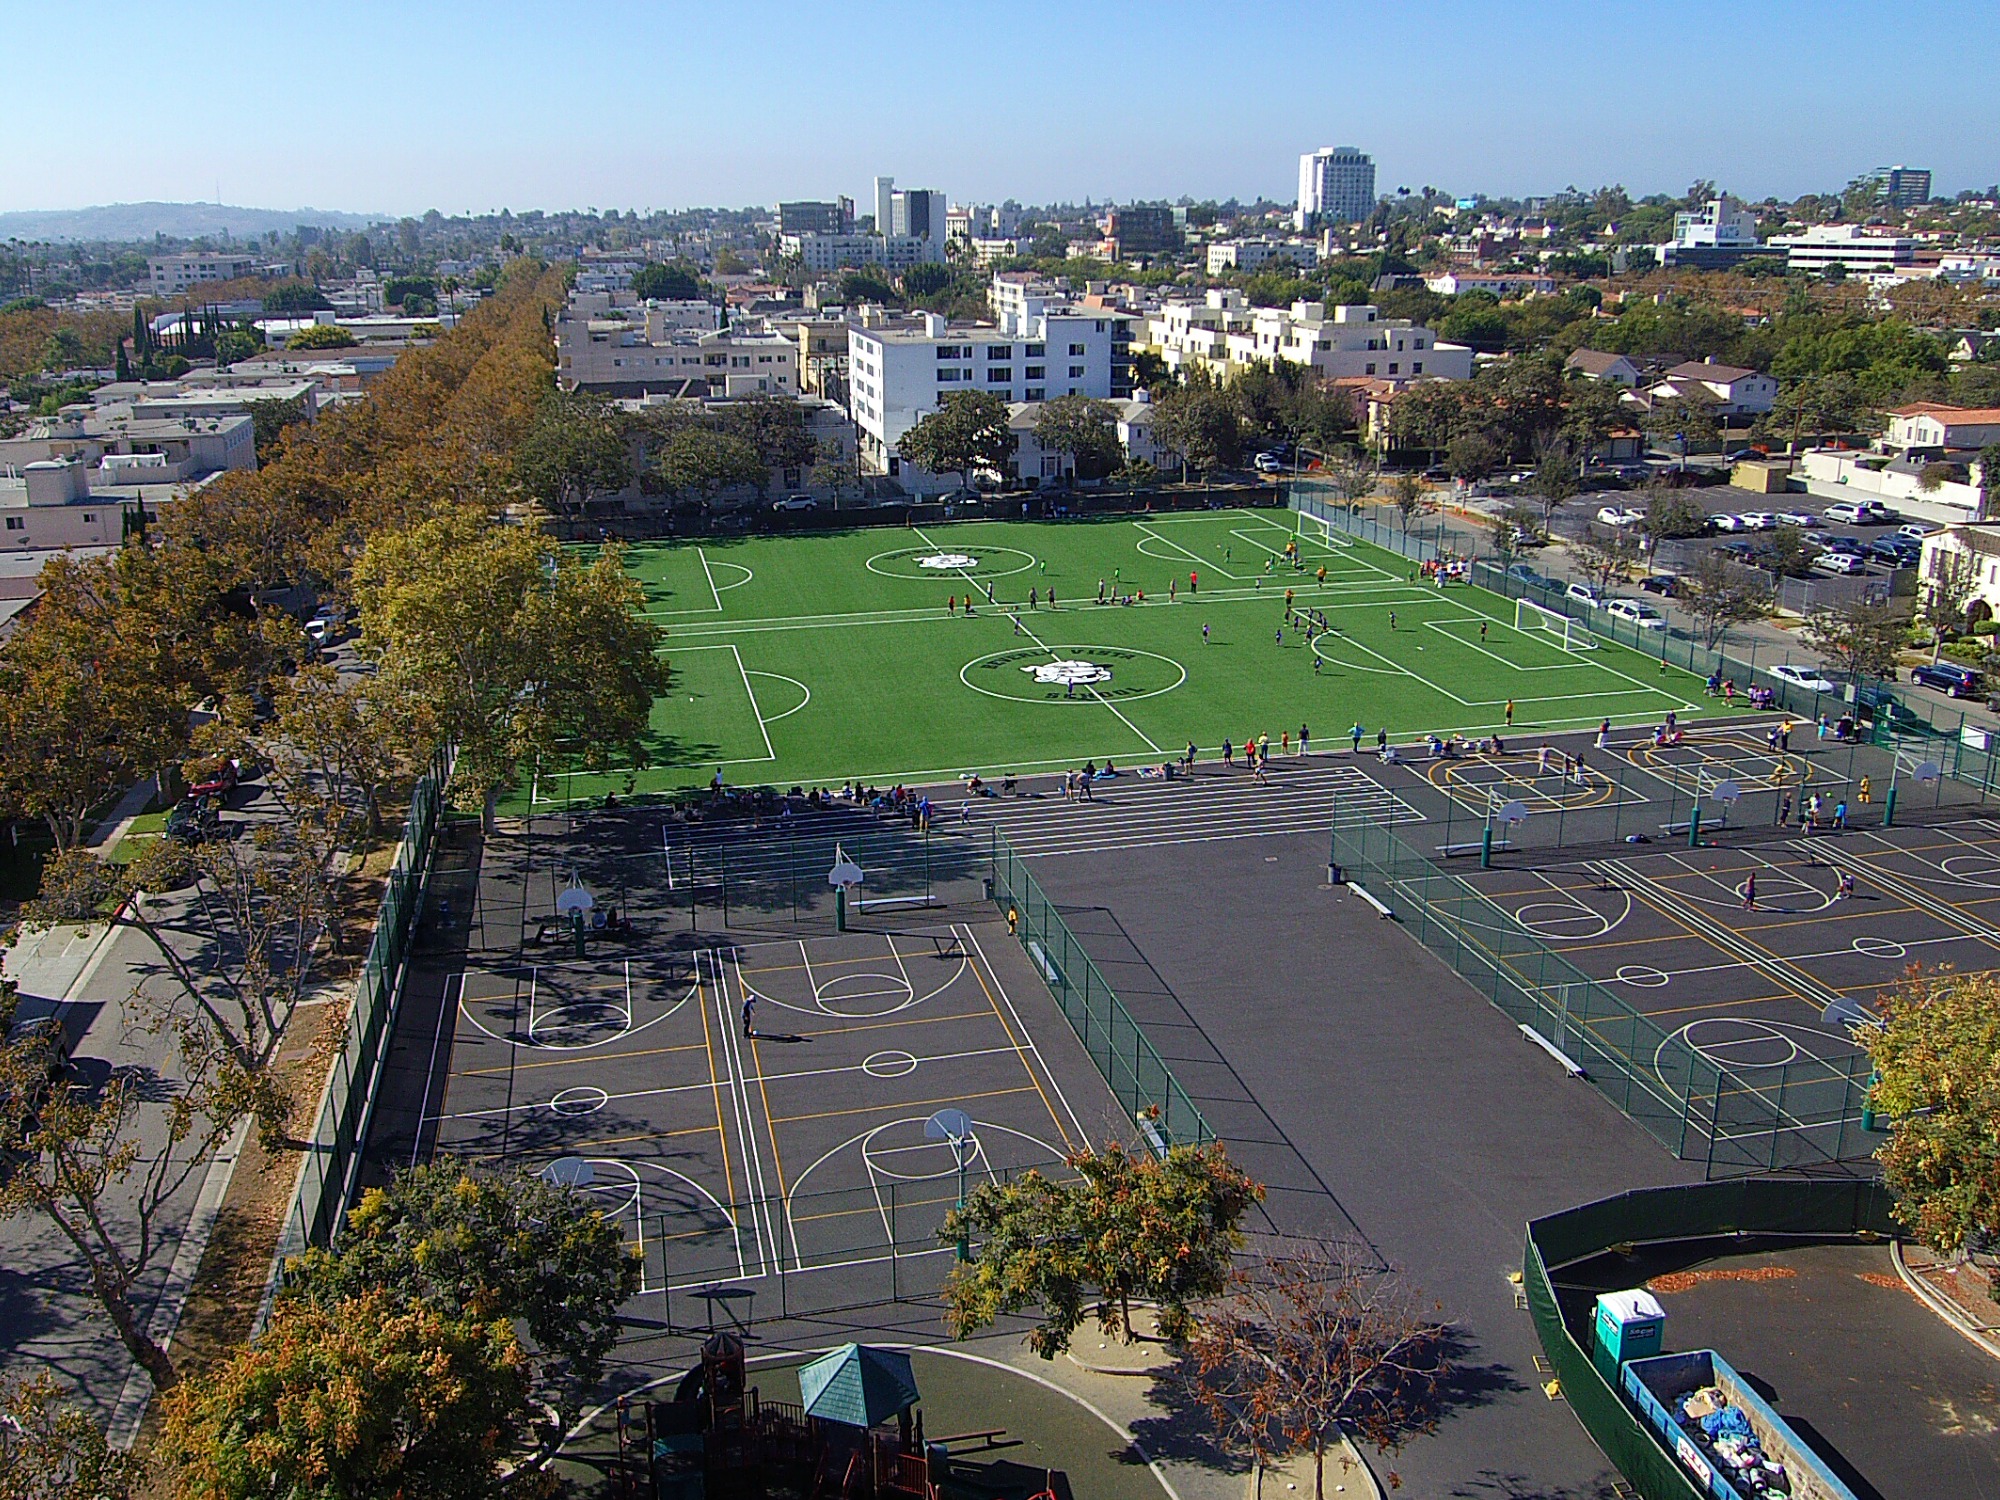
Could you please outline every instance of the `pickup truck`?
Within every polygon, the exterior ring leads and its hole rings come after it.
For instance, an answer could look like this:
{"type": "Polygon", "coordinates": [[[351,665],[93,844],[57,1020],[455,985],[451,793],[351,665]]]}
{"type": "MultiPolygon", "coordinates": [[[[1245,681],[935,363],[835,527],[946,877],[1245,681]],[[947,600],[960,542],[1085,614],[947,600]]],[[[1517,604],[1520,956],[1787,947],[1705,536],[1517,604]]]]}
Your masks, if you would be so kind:
{"type": "Polygon", "coordinates": [[[1854,1494],[1767,1403],[1713,1350],[1701,1350],[1630,1360],[1620,1368],[1620,1387],[1664,1448],[1708,1495],[1726,1500],[1858,1500],[1854,1494]]]}

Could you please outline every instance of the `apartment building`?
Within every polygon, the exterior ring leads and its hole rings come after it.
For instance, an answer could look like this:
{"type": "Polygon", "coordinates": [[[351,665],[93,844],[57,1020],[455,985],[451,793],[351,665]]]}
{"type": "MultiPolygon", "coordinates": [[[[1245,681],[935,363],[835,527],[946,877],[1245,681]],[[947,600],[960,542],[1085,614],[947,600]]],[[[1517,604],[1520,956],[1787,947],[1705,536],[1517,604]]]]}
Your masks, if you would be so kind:
{"type": "Polygon", "coordinates": [[[1316,268],[1319,258],[1318,246],[1313,243],[1269,238],[1244,238],[1212,242],[1206,249],[1206,269],[1211,276],[1228,271],[1254,273],[1274,264],[1284,264],[1302,270],[1316,268]]]}
{"type": "Polygon", "coordinates": [[[940,396],[958,390],[984,390],[1010,403],[1037,403],[1076,393],[1107,400],[1131,396],[1129,348],[1135,320],[1125,314],[1076,302],[1063,285],[1026,273],[1004,273],[993,280],[994,324],[956,324],[931,313],[908,319],[883,317],[871,310],[849,328],[849,406],[857,425],[862,462],[875,472],[897,474],[901,468],[895,445],[916,421],[938,408],[940,396]]]}
{"type": "Polygon", "coordinates": [[[259,262],[254,256],[215,252],[203,252],[148,257],[148,272],[152,296],[165,298],[177,296],[202,283],[219,283],[255,274],[259,262]]]}
{"type": "Polygon", "coordinates": [[[1271,364],[1281,360],[1311,368],[1324,379],[1374,377],[1396,381],[1469,378],[1474,363],[1470,347],[1439,342],[1433,332],[1406,319],[1384,319],[1373,305],[1327,307],[1321,302],[1299,302],[1286,309],[1250,307],[1240,291],[1211,289],[1200,303],[1168,303],[1147,322],[1147,339],[1171,369],[1178,371],[1194,364],[1224,374],[1251,364],[1271,364]]]}
{"type": "Polygon", "coordinates": [[[941,262],[944,258],[942,242],[909,236],[853,233],[835,234],[801,233],[780,235],[778,242],[779,254],[798,259],[806,271],[824,275],[843,269],[878,267],[895,273],[918,264],[941,262]]]}
{"type": "Polygon", "coordinates": [[[707,302],[651,302],[635,308],[594,309],[594,317],[567,307],[553,329],[558,379],[564,389],[586,389],[609,395],[640,395],[649,390],[682,389],[691,381],[718,397],[758,393],[793,397],[799,393],[799,344],[786,334],[757,331],[730,331],[718,327],[720,311],[707,302]]]}

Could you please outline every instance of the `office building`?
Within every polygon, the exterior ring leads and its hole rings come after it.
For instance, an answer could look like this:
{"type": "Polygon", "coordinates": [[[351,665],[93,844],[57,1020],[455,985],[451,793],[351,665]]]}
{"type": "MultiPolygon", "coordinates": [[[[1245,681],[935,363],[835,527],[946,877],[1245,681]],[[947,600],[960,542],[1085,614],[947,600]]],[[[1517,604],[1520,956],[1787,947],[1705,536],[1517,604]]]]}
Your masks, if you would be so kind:
{"type": "Polygon", "coordinates": [[[1108,211],[1101,226],[1115,259],[1124,259],[1134,255],[1168,253],[1181,249],[1182,237],[1171,206],[1134,205],[1108,211]]]}
{"type": "Polygon", "coordinates": [[[255,274],[258,263],[254,256],[206,252],[148,257],[150,287],[154,296],[163,298],[177,296],[202,283],[219,283],[255,274]]]}
{"type": "Polygon", "coordinates": [[[1837,264],[1846,274],[1860,276],[1889,275],[1898,267],[1909,267],[1914,257],[1915,241],[1909,237],[1871,233],[1860,224],[1814,225],[1801,234],[1773,237],[1769,245],[1786,253],[1788,271],[1821,276],[1837,264]]]}
{"type": "Polygon", "coordinates": [[[1356,222],[1367,218],[1376,205],[1375,168],[1372,158],[1355,147],[1328,147],[1300,156],[1298,201],[1294,226],[1301,231],[1317,226],[1356,222]]]}
{"type": "Polygon", "coordinates": [[[1927,169],[1914,169],[1900,165],[1879,168],[1872,174],[1878,184],[1881,197],[1886,206],[1900,210],[1915,207],[1927,202],[1931,195],[1931,171],[1927,169]]]}
{"type": "Polygon", "coordinates": [[[854,206],[851,198],[841,197],[831,201],[808,201],[780,202],[777,206],[780,234],[810,234],[845,235],[854,232],[854,206]]]}
{"type": "Polygon", "coordinates": [[[1759,241],[1756,216],[1728,195],[1708,200],[1701,209],[1676,213],[1674,239],[1654,248],[1661,266],[1682,266],[1694,269],[1725,269],[1749,257],[1783,253],[1759,241]]]}

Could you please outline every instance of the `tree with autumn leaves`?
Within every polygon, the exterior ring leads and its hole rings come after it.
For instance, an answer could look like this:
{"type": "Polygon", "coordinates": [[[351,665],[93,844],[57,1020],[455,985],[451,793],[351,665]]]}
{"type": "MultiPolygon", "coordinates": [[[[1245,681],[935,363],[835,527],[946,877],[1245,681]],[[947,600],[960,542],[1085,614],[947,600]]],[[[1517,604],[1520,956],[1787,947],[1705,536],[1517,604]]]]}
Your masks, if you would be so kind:
{"type": "Polygon", "coordinates": [[[1046,1360],[1061,1352],[1088,1315],[1106,1331],[1130,1341],[1134,1300],[1154,1302],[1161,1333],[1172,1340],[1189,1332],[1194,1304],[1225,1291],[1245,1215],[1263,1198],[1264,1189],[1231,1163],[1220,1144],[1175,1147],[1162,1157],[1113,1142],[1100,1150],[1082,1149],[1066,1159],[1071,1176],[1052,1177],[1034,1169],[1008,1181],[982,1183],[947,1215],[939,1239],[973,1246],[972,1259],[954,1270],[945,1287],[946,1324],[955,1337],[967,1337],[1008,1314],[1039,1307],[1043,1321],[1028,1337],[1036,1353],[1046,1360]]]}

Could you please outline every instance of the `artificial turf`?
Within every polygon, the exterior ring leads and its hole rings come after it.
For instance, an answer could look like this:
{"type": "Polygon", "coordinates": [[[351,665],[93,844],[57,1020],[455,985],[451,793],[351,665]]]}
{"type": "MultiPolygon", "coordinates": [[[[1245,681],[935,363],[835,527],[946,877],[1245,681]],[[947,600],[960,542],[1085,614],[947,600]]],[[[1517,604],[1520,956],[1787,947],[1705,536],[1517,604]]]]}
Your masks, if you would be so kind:
{"type": "Polygon", "coordinates": [[[591,776],[544,765],[519,793],[537,804],[706,784],[718,770],[730,785],[909,784],[1115,761],[1120,767],[1177,758],[1191,740],[1205,759],[1250,736],[1310,733],[1329,749],[1356,723],[1401,742],[1428,733],[1506,734],[1505,705],[1514,703],[1513,737],[1613,722],[1630,726],[1713,711],[1696,676],[1614,643],[1572,651],[1548,633],[1516,630],[1514,602],[1473,586],[1416,583],[1409,561],[1362,542],[1301,533],[1294,512],[1233,510],[1046,522],[986,522],[653,544],[626,549],[650,616],[664,626],[674,689],[654,705],[650,767],[591,776]],[[1313,642],[1283,623],[1288,588],[1299,606],[1324,612],[1332,628],[1313,642]],[[1056,662],[1087,662],[1093,682],[1065,683],[1056,662]],[[1302,569],[1283,555],[1297,540],[1302,569]]]}

